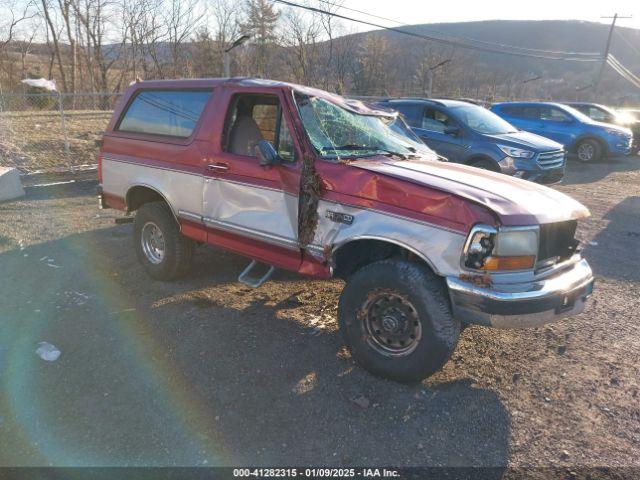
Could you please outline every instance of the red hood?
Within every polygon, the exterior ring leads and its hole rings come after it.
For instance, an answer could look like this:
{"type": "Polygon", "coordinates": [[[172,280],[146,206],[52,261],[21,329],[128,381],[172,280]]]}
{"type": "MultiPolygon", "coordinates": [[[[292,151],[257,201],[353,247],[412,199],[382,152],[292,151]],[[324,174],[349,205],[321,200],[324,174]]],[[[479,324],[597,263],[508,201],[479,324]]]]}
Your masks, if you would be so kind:
{"type": "Polygon", "coordinates": [[[444,162],[422,161],[397,161],[378,156],[375,160],[364,159],[350,162],[351,166],[371,171],[450,193],[484,206],[494,212],[504,225],[532,225],[565,221],[590,216],[587,208],[570,197],[550,188],[531,182],[501,174],[463,165],[444,162]]]}

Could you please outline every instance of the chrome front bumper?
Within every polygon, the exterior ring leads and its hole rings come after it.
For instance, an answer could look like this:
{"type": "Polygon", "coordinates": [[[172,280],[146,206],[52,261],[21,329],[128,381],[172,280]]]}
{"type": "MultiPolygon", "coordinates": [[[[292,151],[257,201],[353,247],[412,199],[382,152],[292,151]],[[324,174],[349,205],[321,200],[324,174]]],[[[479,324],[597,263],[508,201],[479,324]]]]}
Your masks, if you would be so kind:
{"type": "Polygon", "coordinates": [[[498,328],[521,328],[534,327],[569,316],[581,313],[584,309],[587,298],[591,295],[594,281],[593,274],[586,260],[582,259],[556,275],[537,281],[522,284],[496,285],[485,288],[455,277],[446,277],[454,315],[459,321],[498,328]]]}

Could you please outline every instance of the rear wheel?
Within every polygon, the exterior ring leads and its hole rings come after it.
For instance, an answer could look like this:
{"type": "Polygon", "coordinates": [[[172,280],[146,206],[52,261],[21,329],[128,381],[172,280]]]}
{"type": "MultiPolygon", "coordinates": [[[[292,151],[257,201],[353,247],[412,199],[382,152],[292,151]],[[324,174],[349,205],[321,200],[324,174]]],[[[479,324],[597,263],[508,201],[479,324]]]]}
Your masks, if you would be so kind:
{"type": "Polygon", "coordinates": [[[193,249],[193,242],[181,234],[179,226],[166,202],[153,202],[145,204],[137,211],[134,222],[134,245],[138,259],[148,274],[156,280],[172,280],[185,274],[190,267],[193,249]]]}
{"type": "Polygon", "coordinates": [[[364,266],[350,277],[339,301],[339,321],[345,341],[357,362],[374,374],[401,382],[413,382],[418,381],[434,373],[444,365],[457,345],[461,324],[452,317],[446,293],[442,281],[425,266],[401,259],[388,259],[364,266]]]}
{"type": "Polygon", "coordinates": [[[576,153],[578,160],[585,163],[597,161],[602,158],[602,148],[599,142],[595,140],[591,139],[586,139],[579,142],[576,148],[576,153]]]}

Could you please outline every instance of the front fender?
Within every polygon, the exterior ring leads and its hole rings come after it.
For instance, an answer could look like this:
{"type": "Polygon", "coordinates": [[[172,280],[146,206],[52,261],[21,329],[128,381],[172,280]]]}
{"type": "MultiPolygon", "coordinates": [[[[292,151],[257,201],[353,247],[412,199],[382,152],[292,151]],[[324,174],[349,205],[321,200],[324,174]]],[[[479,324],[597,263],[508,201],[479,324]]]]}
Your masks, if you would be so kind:
{"type": "Polygon", "coordinates": [[[374,240],[383,241],[397,245],[415,254],[422,259],[439,275],[458,275],[460,270],[460,257],[467,235],[443,226],[403,217],[383,211],[320,200],[318,207],[318,223],[310,250],[319,255],[336,252],[341,246],[356,240],[374,240]]]}

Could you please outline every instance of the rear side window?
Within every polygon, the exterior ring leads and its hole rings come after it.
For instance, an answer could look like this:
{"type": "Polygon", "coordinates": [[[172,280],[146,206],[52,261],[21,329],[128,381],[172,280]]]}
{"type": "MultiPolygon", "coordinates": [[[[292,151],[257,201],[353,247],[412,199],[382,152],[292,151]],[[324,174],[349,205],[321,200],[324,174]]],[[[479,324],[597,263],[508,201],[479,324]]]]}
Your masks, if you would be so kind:
{"type": "Polygon", "coordinates": [[[571,120],[566,113],[559,109],[551,107],[541,107],[539,110],[540,114],[539,118],[542,120],[557,122],[565,122],[571,120]]]}
{"type": "Polygon", "coordinates": [[[145,90],[137,94],[122,117],[117,128],[118,131],[140,133],[181,138],[188,138],[193,132],[198,122],[204,108],[211,95],[212,91],[192,90],[145,90]]]}
{"type": "Polygon", "coordinates": [[[503,113],[508,115],[519,116],[517,117],[523,116],[523,108],[519,106],[504,106],[500,108],[500,109],[503,113]]]}
{"type": "Polygon", "coordinates": [[[510,106],[505,106],[501,107],[501,111],[505,114],[515,117],[531,119],[537,119],[539,116],[539,112],[537,107],[529,106],[512,105],[510,106]]]}

